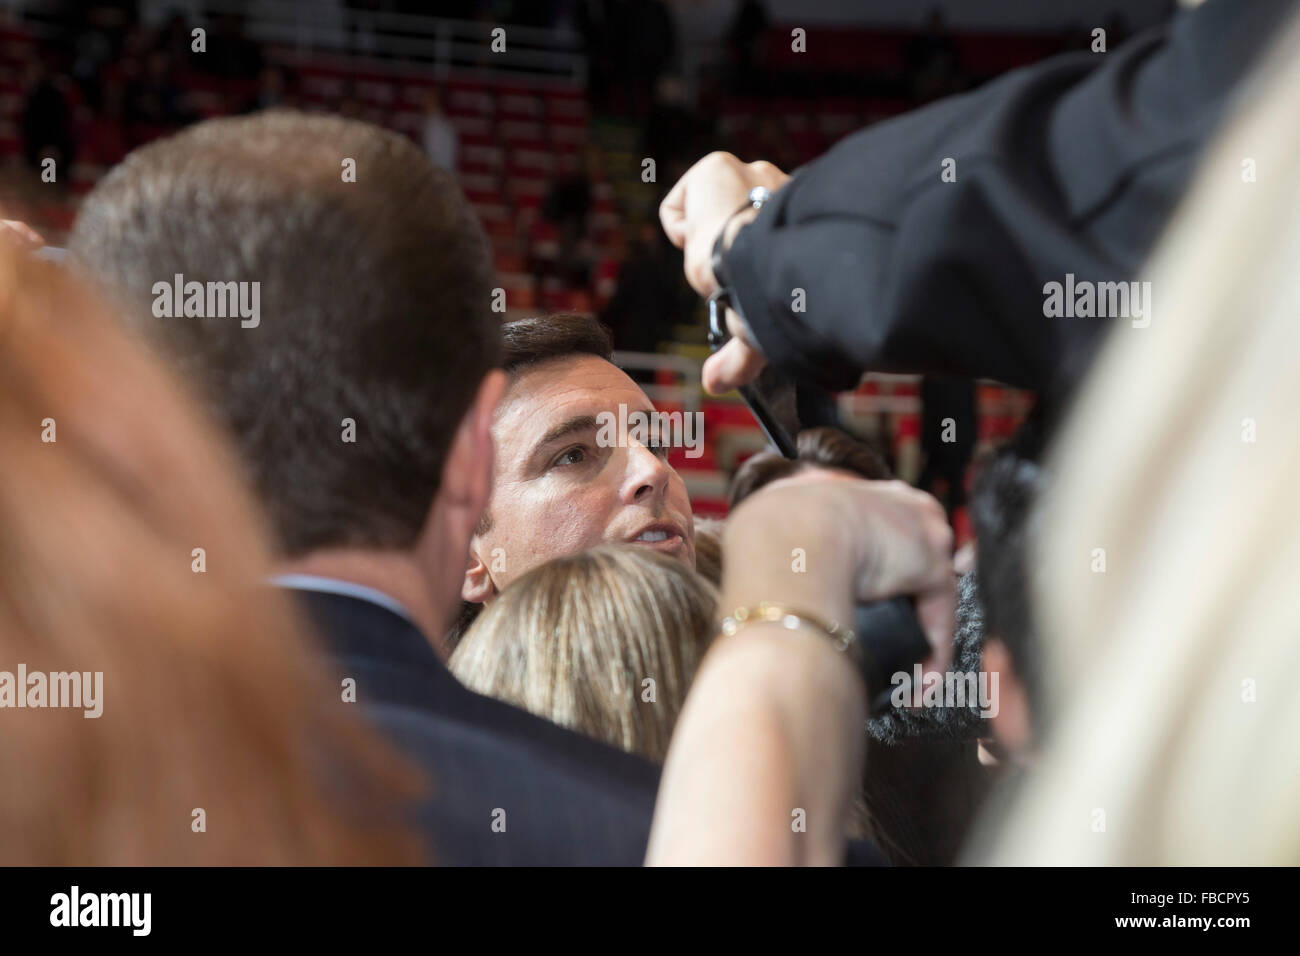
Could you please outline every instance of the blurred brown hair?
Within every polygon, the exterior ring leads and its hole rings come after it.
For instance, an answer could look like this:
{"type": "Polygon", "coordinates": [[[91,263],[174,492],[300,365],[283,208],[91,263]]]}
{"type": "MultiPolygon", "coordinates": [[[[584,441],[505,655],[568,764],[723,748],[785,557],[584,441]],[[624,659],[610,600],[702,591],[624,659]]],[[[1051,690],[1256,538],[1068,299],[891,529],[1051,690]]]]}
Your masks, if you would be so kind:
{"type": "Polygon", "coordinates": [[[797,440],[798,459],[787,459],[771,449],[758,452],[743,462],[733,478],[728,491],[728,506],[733,508],[760,488],[777,480],[788,477],[809,466],[848,471],[869,479],[887,479],[892,476],[882,456],[869,446],[839,429],[823,426],[800,431],[797,440]]]}
{"type": "Polygon", "coordinates": [[[449,667],[466,686],[627,751],[661,762],[690,684],[714,632],[717,590],[674,558],[635,547],[606,545],[575,555],[557,558],[523,575],[486,606],[453,654],[449,667]],[[645,678],[654,679],[654,700],[643,700],[645,678]]]}
{"type": "Polygon", "coordinates": [[[422,860],[418,842],[395,823],[402,802],[416,795],[416,777],[354,722],[336,687],[317,681],[313,656],[286,597],[267,585],[270,543],[249,496],[237,482],[235,460],[175,381],[58,269],[0,248],[0,439],[5,465],[0,481],[0,670],[103,672],[101,717],[87,719],[80,708],[0,710],[0,864],[49,865],[410,863],[422,860]],[[206,815],[206,833],[192,830],[198,807],[206,815]],[[195,548],[204,548],[205,571],[197,574],[195,548]]]}

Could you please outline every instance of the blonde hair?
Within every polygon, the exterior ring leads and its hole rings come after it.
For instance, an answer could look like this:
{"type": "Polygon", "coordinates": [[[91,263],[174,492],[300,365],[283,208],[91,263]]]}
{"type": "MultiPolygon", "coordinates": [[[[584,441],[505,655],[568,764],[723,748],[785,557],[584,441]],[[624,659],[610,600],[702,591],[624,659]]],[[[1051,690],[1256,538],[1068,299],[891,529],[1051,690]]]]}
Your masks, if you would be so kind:
{"type": "Polygon", "coordinates": [[[315,658],[286,598],[264,583],[270,568],[269,543],[254,505],[238,481],[235,460],[172,378],[57,269],[0,248],[0,538],[0,671],[102,673],[100,716],[87,719],[82,708],[0,710],[0,863],[7,865],[104,865],[410,863],[423,859],[417,840],[395,822],[401,801],[415,795],[418,782],[399,760],[346,716],[336,688],[312,679],[315,658]]]}
{"type": "Polygon", "coordinates": [[[1051,468],[1054,484],[1041,513],[1038,609],[1053,717],[1042,756],[1006,820],[993,860],[1021,864],[1267,865],[1300,863],[1300,692],[1300,634],[1296,598],[1300,577],[1300,431],[1295,417],[1300,405],[1300,319],[1300,129],[1293,110],[1300,99],[1300,33],[1294,23],[1261,86],[1252,86],[1245,108],[1207,157],[1193,191],[1171,225],[1149,269],[1156,307],[1149,328],[1116,327],[1051,468]]]}
{"type": "Polygon", "coordinates": [[[559,558],[530,571],[507,587],[479,616],[451,658],[450,669],[466,686],[628,751],[662,762],[689,686],[713,632],[718,591],[707,581],[671,557],[631,547],[603,546],[580,554],[559,558]]]}

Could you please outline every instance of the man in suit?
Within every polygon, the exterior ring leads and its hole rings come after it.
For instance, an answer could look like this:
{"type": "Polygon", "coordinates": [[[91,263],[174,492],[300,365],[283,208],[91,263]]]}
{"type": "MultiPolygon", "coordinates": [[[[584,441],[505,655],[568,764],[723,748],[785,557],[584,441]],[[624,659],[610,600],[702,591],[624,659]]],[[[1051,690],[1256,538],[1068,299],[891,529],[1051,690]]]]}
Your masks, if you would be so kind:
{"type": "Polygon", "coordinates": [[[333,117],[271,113],[206,122],[137,151],[103,180],[85,200],[70,246],[74,262],[98,281],[180,368],[233,433],[248,475],[264,502],[282,550],[280,585],[295,589],[327,646],[336,676],[354,680],[356,704],[428,773],[433,795],[421,811],[437,861],[454,864],[639,864],[644,855],[658,775],[656,767],[461,687],[442,664],[440,639],[463,582],[468,545],[492,490],[492,419],[505,390],[499,329],[491,311],[491,261],[485,236],[453,182],[401,135],[333,117]],[[260,321],[252,326],[213,302],[212,287],[238,290],[260,304],[260,321]],[[159,318],[156,284],[184,290],[184,314],[159,318]]]}

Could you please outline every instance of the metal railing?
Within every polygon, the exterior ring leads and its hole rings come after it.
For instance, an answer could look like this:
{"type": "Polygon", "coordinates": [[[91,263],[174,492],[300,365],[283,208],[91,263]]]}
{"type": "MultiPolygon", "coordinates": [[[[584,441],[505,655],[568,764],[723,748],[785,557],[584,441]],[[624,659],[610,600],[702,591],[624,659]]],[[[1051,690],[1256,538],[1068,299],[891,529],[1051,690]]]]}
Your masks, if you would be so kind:
{"type": "MultiPolygon", "coordinates": [[[[141,0],[140,13],[142,23],[157,27],[178,11],[190,27],[204,27],[209,50],[221,39],[216,27],[224,16],[240,17],[243,37],[264,46],[287,48],[300,56],[315,54],[371,60],[392,65],[417,66],[441,77],[453,72],[480,72],[541,84],[585,85],[586,63],[581,34],[562,28],[548,29],[482,21],[468,21],[420,15],[361,10],[322,0],[141,0]]],[[[0,0],[10,17],[41,38],[56,34],[61,6],[53,0],[0,0]]]]}
{"type": "MultiPolygon", "coordinates": [[[[580,36],[572,31],[354,9],[308,0],[262,0],[249,6],[238,0],[201,0],[196,5],[197,20],[214,24],[220,15],[246,13],[244,29],[248,38],[264,45],[288,46],[300,54],[316,52],[428,67],[436,77],[463,71],[499,73],[526,80],[559,81],[569,85],[585,83],[586,64],[580,36]]],[[[173,8],[171,0],[144,0],[143,7],[173,8]]]]}

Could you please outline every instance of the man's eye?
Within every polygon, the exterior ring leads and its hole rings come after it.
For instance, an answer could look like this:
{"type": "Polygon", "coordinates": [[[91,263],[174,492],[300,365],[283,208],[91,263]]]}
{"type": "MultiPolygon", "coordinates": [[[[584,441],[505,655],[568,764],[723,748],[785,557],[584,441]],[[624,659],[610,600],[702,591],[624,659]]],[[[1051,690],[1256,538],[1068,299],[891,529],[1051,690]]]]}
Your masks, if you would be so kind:
{"type": "Polygon", "coordinates": [[[586,460],[586,449],[582,446],[573,446],[560,453],[552,462],[552,467],[566,465],[578,464],[586,460]]]}

